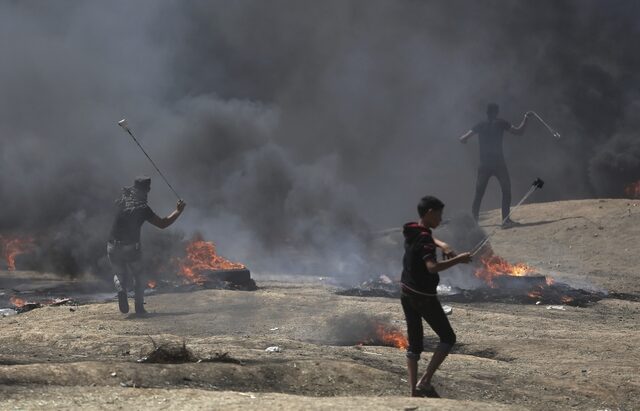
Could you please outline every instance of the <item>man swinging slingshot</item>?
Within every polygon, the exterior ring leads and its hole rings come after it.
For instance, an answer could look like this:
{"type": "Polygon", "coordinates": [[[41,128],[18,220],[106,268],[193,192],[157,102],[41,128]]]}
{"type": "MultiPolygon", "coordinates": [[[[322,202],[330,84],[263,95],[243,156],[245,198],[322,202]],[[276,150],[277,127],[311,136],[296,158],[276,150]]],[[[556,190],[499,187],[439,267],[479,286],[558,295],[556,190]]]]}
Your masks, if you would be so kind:
{"type": "Polygon", "coordinates": [[[477,177],[475,195],[472,207],[472,214],[475,220],[479,219],[480,205],[489,180],[492,176],[496,177],[500,185],[502,193],[502,228],[513,227],[516,223],[510,219],[511,193],[511,183],[503,152],[503,135],[505,131],[515,135],[523,135],[529,119],[533,117],[539,120],[555,139],[560,139],[560,134],[549,126],[538,114],[532,111],[526,112],[522,121],[517,127],[505,120],[498,118],[499,106],[493,102],[487,105],[487,121],[480,122],[458,139],[464,144],[476,133],[479,138],[480,161],[477,177]]]}
{"type": "Polygon", "coordinates": [[[480,122],[459,138],[461,143],[466,143],[474,134],[478,134],[480,155],[480,164],[478,168],[475,195],[472,207],[472,214],[475,220],[479,219],[480,205],[490,178],[495,175],[500,185],[502,193],[502,227],[507,228],[516,224],[509,218],[511,201],[511,183],[503,152],[503,133],[507,131],[515,135],[523,135],[529,119],[533,112],[527,112],[520,124],[516,127],[504,119],[498,118],[499,106],[493,102],[487,105],[487,121],[480,122]]]}
{"type": "Polygon", "coordinates": [[[144,291],[145,285],[139,264],[141,253],[140,231],[143,224],[147,221],[162,230],[172,225],[182,213],[186,205],[133,134],[128,126],[127,122],[124,118],[118,123],[133,139],[178,199],[175,210],[166,217],[162,218],[155,214],[147,203],[148,194],[151,188],[151,179],[145,175],[135,179],[133,186],[123,188],[121,196],[116,202],[117,210],[107,245],[107,255],[114,273],[114,284],[118,294],[119,309],[123,313],[129,313],[128,292],[134,286],[135,309],[136,315],[143,316],[147,313],[144,307],[144,291]]]}

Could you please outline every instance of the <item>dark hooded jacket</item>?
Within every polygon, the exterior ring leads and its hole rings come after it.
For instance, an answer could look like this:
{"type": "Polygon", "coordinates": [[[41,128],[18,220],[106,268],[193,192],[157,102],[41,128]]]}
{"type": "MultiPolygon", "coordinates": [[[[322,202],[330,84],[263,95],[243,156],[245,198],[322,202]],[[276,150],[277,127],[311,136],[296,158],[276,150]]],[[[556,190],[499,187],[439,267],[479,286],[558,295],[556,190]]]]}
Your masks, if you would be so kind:
{"type": "Polygon", "coordinates": [[[436,245],[432,236],[431,230],[414,222],[403,225],[403,232],[405,240],[404,245],[403,269],[401,279],[405,289],[413,290],[421,293],[432,294],[436,294],[436,288],[439,282],[439,274],[429,272],[426,266],[426,261],[436,261],[436,245]]]}

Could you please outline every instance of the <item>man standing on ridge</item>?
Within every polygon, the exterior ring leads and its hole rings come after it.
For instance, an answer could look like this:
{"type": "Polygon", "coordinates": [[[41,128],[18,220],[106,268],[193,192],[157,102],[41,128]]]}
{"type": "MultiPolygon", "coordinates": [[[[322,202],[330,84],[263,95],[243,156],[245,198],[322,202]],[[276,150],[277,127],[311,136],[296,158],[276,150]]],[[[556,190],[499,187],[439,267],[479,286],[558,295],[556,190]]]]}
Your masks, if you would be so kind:
{"type": "Polygon", "coordinates": [[[523,135],[527,124],[532,112],[527,112],[519,126],[515,127],[507,121],[498,117],[499,107],[495,102],[487,105],[487,121],[480,122],[458,139],[463,144],[476,133],[479,139],[480,164],[478,170],[475,195],[472,207],[472,215],[478,222],[480,206],[483,197],[489,180],[492,176],[496,177],[500,185],[502,193],[502,228],[509,228],[516,224],[509,218],[511,199],[511,188],[510,179],[503,152],[503,132],[507,131],[515,135],[523,135]]]}

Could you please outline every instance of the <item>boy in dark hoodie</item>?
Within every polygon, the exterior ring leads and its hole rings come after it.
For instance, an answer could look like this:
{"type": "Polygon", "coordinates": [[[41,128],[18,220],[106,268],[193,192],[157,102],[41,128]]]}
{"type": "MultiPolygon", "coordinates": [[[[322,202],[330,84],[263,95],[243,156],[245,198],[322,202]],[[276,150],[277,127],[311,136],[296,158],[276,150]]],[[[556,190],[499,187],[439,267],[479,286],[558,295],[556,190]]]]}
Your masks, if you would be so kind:
{"type": "Polygon", "coordinates": [[[435,197],[425,196],[420,201],[417,207],[420,221],[405,224],[403,228],[405,253],[403,259],[403,268],[401,280],[402,291],[401,301],[407,324],[408,334],[407,363],[411,396],[439,397],[431,384],[432,376],[444,360],[455,343],[456,336],[437,297],[436,288],[439,282],[439,272],[460,263],[468,263],[472,260],[470,253],[456,254],[447,244],[433,237],[431,229],[436,228],[441,222],[444,203],[435,197]],[[423,376],[417,382],[418,361],[423,350],[423,318],[440,338],[440,342],[433,355],[423,376]],[[436,248],[441,248],[446,261],[438,262],[436,255],[436,248]]]}

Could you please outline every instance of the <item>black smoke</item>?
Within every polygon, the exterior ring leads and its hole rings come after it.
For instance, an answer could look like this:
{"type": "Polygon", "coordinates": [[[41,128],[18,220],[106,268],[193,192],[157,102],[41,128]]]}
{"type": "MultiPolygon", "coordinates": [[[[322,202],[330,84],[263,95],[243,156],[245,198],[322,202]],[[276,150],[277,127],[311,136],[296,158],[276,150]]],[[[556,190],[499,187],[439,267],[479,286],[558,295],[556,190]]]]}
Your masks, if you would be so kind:
{"type": "MultiPolygon", "coordinates": [[[[415,202],[426,193],[440,196],[449,210],[469,209],[477,161],[475,142],[463,147],[455,139],[482,118],[487,101],[499,102],[503,118],[518,124],[526,110],[536,110],[564,136],[555,141],[541,125],[532,123],[524,136],[507,139],[505,146],[516,198],[525,193],[535,176],[549,182],[535,197],[541,201],[604,196],[624,196],[624,185],[640,179],[636,132],[640,59],[635,42],[640,30],[640,7],[633,1],[609,2],[590,0],[496,1],[340,0],[318,1],[81,1],[70,0],[59,2],[6,2],[0,5],[0,50],[5,57],[0,69],[0,151],[1,234],[29,233],[41,238],[45,268],[65,272],[106,272],[103,251],[113,212],[112,202],[137,174],[156,175],[143,156],[116,124],[123,115],[188,205],[185,215],[170,230],[172,238],[189,237],[196,229],[217,243],[219,252],[257,271],[365,276],[396,270],[399,262],[371,255],[372,232],[415,218],[415,202]]],[[[176,200],[156,176],[149,201],[158,214],[165,215],[173,209],[176,200]]],[[[149,256],[168,256],[166,235],[147,228],[143,234],[149,256]]],[[[483,208],[499,205],[491,186],[483,208]]]]}

